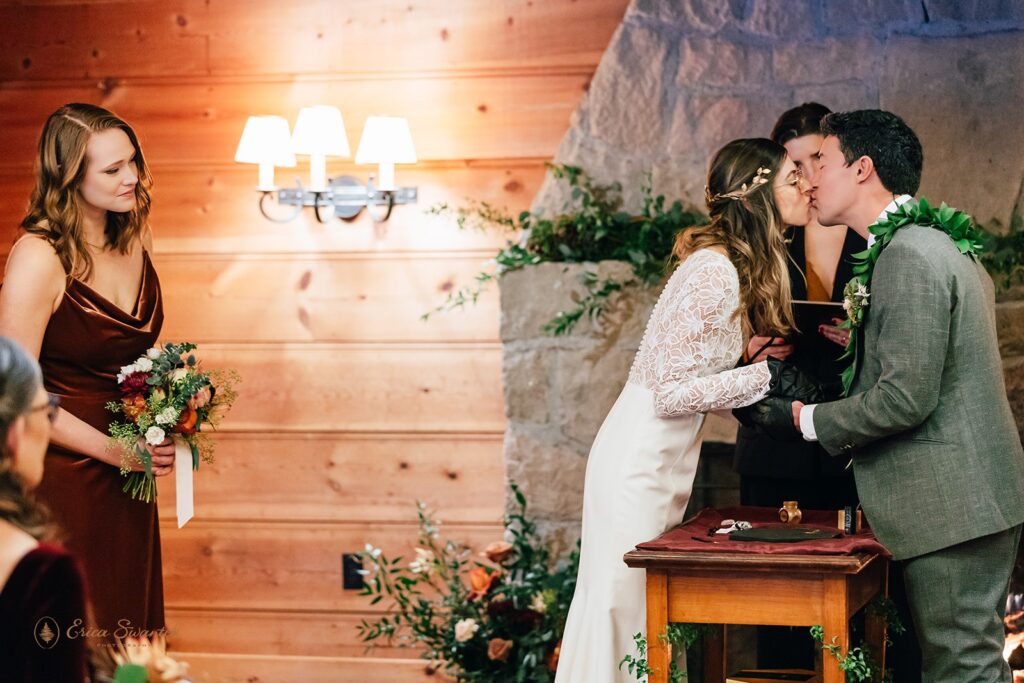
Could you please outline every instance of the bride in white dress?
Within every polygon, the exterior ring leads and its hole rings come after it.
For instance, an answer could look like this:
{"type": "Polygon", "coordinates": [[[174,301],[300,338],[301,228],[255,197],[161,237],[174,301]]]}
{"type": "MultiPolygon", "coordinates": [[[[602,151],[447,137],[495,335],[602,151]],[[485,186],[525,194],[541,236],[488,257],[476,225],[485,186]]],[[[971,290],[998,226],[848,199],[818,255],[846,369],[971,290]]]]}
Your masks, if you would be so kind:
{"type": "Polygon", "coordinates": [[[808,187],[784,148],[766,139],[742,139],[727,144],[711,160],[706,200],[711,224],[681,232],[673,251],[681,262],[669,280],[651,316],[627,382],[600,429],[590,452],[585,482],[581,556],[578,579],[561,646],[556,683],[609,683],[636,680],[617,667],[626,654],[637,655],[633,635],[645,632],[645,579],[643,570],[626,568],[622,556],[638,543],[652,539],[680,522],[689,498],[698,461],[705,413],[751,405],[767,395],[776,383],[777,366],[762,362],[735,368],[752,330],[773,330],[782,336],[793,328],[783,232],[785,225],[805,225],[809,218],[808,187]]]}

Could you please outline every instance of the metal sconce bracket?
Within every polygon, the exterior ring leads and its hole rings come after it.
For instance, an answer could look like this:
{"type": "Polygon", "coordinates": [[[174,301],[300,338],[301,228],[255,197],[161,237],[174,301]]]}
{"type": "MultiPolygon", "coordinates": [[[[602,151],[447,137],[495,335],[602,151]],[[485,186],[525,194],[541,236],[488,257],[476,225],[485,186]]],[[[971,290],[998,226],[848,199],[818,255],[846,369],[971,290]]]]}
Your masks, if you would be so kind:
{"type": "Polygon", "coordinates": [[[365,186],[352,176],[339,176],[329,180],[327,190],[315,191],[306,189],[298,182],[296,188],[285,188],[263,191],[259,204],[260,213],[269,220],[280,223],[289,222],[299,215],[303,207],[313,207],[315,216],[320,223],[327,223],[333,216],[346,221],[353,221],[365,207],[374,222],[380,223],[388,220],[395,205],[416,203],[418,198],[417,187],[400,187],[390,191],[375,188],[372,175],[365,186]],[[275,218],[267,214],[264,205],[268,195],[275,194],[278,204],[296,207],[294,212],[285,218],[275,218]],[[382,214],[376,207],[384,207],[382,214]]]}

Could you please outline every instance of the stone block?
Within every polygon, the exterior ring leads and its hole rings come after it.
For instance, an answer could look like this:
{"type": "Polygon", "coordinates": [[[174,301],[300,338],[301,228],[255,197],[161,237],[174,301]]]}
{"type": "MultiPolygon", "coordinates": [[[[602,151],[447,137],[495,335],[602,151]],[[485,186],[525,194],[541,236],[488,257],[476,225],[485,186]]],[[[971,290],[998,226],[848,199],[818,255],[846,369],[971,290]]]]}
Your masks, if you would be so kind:
{"type": "Polygon", "coordinates": [[[557,351],[558,420],[564,434],[578,444],[590,447],[600,427],[626,382],[636,350],[619,348],[601,349],[595,345],[582,353],[577,349],[557,351]]]}
{"type": "MultiPolygon", "coordinates": [[[[634,150],[617,148],[589,136],[582,124],[569,129],[562,141],[554,159],[555,163],[571,164],[585,169],[595,182],[606,185],[616,182],[622,183],[623,210],[638,212],[642,204],[641,188],[644,175],[651,167],[650,155],[634,154],[634,150]]],[[[531,205],[531,210],[546,215],[552,215],[572,206],[571,191],[567,183],[556,179],[548,172],[531,205]]],[[[580,119],[584,121],[588,115],[585,104],[581,109],[580,119]]]]}
{"type": "Polygon", "coordinates": [[[702,95],[693,97],[689,104],[689,112],[696,125],[696,154],[707,160],[726,143],[737,138],[767,136],[778,115],[787,108],[790,99],[777,92],[743,96],[716,96],[702,95]]]}
{"type": "MultiPolygon", "coordinates": [[[[610,278],[623,281],[633,277],[632,267],[628,263],[619,261],[603,261],[596,263],[545,263],[506,273],[500,279],[501,301],[501,338],[506,344],[512,341],[534,339],[554,340],[543,332],[542,327],[560,312],[572,309],[575,305],[573,298],[585,294],[585,288],[579,280],[584,271],[595,272],[599,281],[610,278]]],[[[589,339],[589,343],[637,347],[645,324],[659,290],[632,287],[608,298],[608,311],[604,317],[593,321],[586,319],[579,321],[570,334],[560,339],[589,339]]]]}
{"type": "Polygon", "coordinates": [[[720,86],[725,87],[753,83],[764,83],[769,81],[770,53],[768,49],[757,45],[747,45],[719,38],[710,38],[702,36],[692,36],[681,40],[679,64],[676,76],[676,83],[685,86],[720,86]]]}
{"type": "Polygon", "coordinates": [[[754,0],[749,16],[742,24],[745,31],[764,36],[788,39],[799,38],[805,41],[812,39],[818,32],[814,15],[814,9],[811,2],[803,1],[780,2],[776,0],[754,0]]]}
{"type": "Polygon", "coordinates": [[[887,43],[880,87],[880,107],[898,113],[915,130],[924,148],[924,169],[920,193],[936,204],[944,201],[973,215],[980,224],[995,220],[1009,226],[1024,174],[1024,119],[1024,86],[1024,31],[967,38],[893,38],[887,43]]]}
{"type": "Polygon", "coordinates": [[[1019,28],[1024,19],[1024,4],[1017,0],[922,0],[931,22],[947,20],[959,22],[975,22],[988,23],[1017,22],[1019,28]]]}
{"type": "Polygon", "coordinates": [[[550,423],[552,407],[552,369],[548,360],[549,352],[542,348],[522,348],[513,350],[506,347],[503,357],[503,367],[502,372],[506,415],[509,420],[542,424],[550,423]]]}
{"type": "Polygon", "coordinates": [[[1001,355],[1004,357],[1024,355],[1024,301],[1010,301],[997,304],[996,309],[997,331],[1001,355]]]}
{"type": "Polygon", "coordinates": [[[873,33],[877,35],[887,35],[892,29],[918,25],[924,23],[924,11],[920,0],[858,0],[854,3],[850,0],[824,0],[823,11],[823,28],[827,34],[852,34],[873,33]]]}
{"type": "Polygon", "coordinates": [[[729,3],[722,0],[634,0],[626,12],[626,21],[635,18],[644,18],[666,23],[688,31],[715,32],[723,28],[734,17],[729,3]]]}
{"type": "Polygon", "coordinates": [[[527,500],[527,513],[532,519],[562,521],[581,520],[584,482],[588,454],[565,442],[555,430],[540,430],[513,423],[509,425],[504,442],[504,452],[507,477],[520,487],[527,500]]]}
{"type": "Polygon", "coordinates": [[[589,134],[611,145],[636,152],[653,151],[663,147],[667,132],[661,105],[664,93],[666,78],[671,79],[675,74],[666,74],[669,46],[665,36],[646,27],[624,23],[616,33],[604,55],[588,91],[584,116],[589,134]]]}
{"type": "Polygon", "coordinates": [[[838,81],[857,80],[864,82],[875,82],[880,70],[883,54],[882,44],[878,39],[868,36],[859,36],[850,38],[831,38],[811,43],[804,40],[795,40],[778,43],[773,49],[772,72],[776,82],[797,85],[834,83],[838,81]]]}
{"type": "Polygon", "coordinates": [[[793,106],[807,102],[818,102],[828,107],[834,111],[847,111],[859,109],[877,109],[879,105],[879,95],[877,87],[873,84],[869,85],[858,81],[847,81],[847,82],[822,85],[799,86],[793,89],[793,106]]]}

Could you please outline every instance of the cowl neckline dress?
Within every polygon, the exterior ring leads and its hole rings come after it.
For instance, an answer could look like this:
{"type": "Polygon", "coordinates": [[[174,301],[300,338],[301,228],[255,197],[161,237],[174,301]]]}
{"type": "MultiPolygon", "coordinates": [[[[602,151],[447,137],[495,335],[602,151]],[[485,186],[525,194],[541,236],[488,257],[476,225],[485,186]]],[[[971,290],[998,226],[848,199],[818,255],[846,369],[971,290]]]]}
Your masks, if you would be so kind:
{"type": "MultiPolygon", "coordinates": [[[[122,490],[125,480],[117,467],[52,443],[46,455],[44,476],[37,493],[59,524],[65,546],[82,562],[96,627],[114,636],[118,628],[157,629],[164,627],[163,583],[157,505],[134,500],[122,490]]],[[[142,282],[132,311],[124,311],[83,282],[70,277],[63,298],[49,320],[42,343],[39,360],[46,390],[59,396],[62,408],[105,434],[115,417],[105,405],[120,398],[116,377],[121,367],[130,364],[157,342],[164,318],[159,280],[148,253],[144,249],[142,282]]]]}

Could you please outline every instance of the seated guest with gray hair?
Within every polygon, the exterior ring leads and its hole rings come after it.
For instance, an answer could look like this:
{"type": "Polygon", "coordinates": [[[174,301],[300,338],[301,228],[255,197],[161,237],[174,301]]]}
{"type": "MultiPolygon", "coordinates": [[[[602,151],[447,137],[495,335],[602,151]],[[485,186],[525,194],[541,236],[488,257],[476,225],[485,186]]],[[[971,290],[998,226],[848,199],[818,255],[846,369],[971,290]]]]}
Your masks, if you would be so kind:
{"type": "Polygon", "coordinates": [[[51,421],[56,414],[57,402],[43,390],[39,365],[9,339],[0,336],[0,671],[3,681],[10,683],[44,682],[79,683],[87,680],[86,605],[83,576],[76,560],[63,549],[48,542],[53,535],[44,510],[34,502],[30,492],[42,479],[45,453],[49,441],[51,421]]]}

